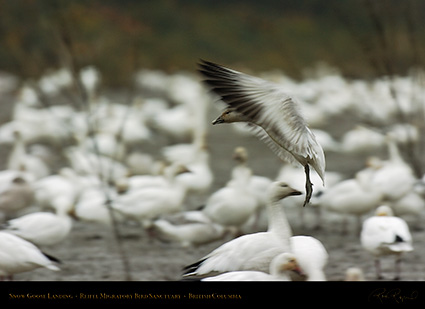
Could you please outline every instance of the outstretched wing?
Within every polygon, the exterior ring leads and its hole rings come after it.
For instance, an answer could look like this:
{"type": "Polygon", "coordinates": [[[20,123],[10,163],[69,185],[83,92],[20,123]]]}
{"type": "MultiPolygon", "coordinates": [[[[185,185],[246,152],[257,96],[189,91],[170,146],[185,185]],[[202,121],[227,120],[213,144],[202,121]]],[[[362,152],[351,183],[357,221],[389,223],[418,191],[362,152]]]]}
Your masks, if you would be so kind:
{"type": "Polygon", "coordinates": [[[325,164],[324,154],[314,135],[307,126],[299,110],[298,105],[292,97],[282,91],[281,87],[277,84],[230,69],[211,62],[201,60],[199,71],[206,77],[205,83],[211,87],[212,91],[220,96],[227,105],[250,119],[251,122],[261,127],[266,132],[255,131],[281,159],[290,160],[291,155],[303,165],[307,163],[311,164],[323,179],[325,164]]]}

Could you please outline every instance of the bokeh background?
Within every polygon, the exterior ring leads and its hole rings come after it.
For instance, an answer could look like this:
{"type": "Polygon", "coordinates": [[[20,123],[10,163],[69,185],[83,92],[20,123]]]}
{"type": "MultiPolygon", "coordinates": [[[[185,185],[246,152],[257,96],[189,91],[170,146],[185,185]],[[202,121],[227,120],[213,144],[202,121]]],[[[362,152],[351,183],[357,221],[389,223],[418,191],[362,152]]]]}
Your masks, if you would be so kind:
{"type": "Polygon", "coordinates": [[[408,70],[423,63],[425,39],[421,34],[424,24],[425,5],[422,1],[370,0],[331,0],[326,2],[315,0],[297,1],[293,0],[279,1],[224,0],[210,1],[206,0],[122,1],[52,1],[18,0],[20,1],[0,1],[0,39],[2,46],[0,53],[0,68],[23,77],[36,78],[49,69],[66,65],[66,52],[72,52],[79,66],[94,65],[100,69],[108,85],[125,85],[135,69],[142,67],[169,71],[182,70],[193,70],[195,61],[200,58],[213,59],[229,65],[245,66],[254,70],[264,71],[278,68],[293,77],[301,77],[305,69],[314,66],[319,62],[325,62],[340,69],[346,77],[368,77],[386,74],[406,74],[408,70]]]}
{"type": "MultiPolygon", "coordinates": [[[[74,214],[85,205],[93,217],[73,217],[73,227],[68,237],[58,244],[43,249],[62,260],[61,272],[40,269],[17,275],[15,280],[180,280],[183,266],[193,263],[232,237],[228,235],[208,243],[185,247],[178,242],[152,237],[133,218],[122,216],[115,222],[110,220],[114,203],[129,196],[131,192],[121,186],[122,177],[153,174],[154,162],[167,159],[167,146],[194,143],[205,137],[209,158],[202,167],[214,178],[200,191],[188,193],[181,205],[181,212],[197,209],[217,190],[225,186],[235,165],[232,155],[234,147],[243,146],[248,150],[250,166],[255,174],[275,180],[284,164],[262,143],[242,129],[234,126],[211,126],[210,122],[222,108],[203,86],[197,70],[198,59],[205,59],[277,82],[299,99],[302,110],[325,150],[328,171],[338,174],[334,186],[346,179],[355,179],[357,173],[366,168],[366,161],[371,155],[388,168],[401,158],[405,174],[390,173],[381,186],[388,196],[380,202],[398,206],[400,215],[405,215],[412,229],[415,251],[406,255],[402,280],[425,280],[425,233],[422,219],[425,212],[424,190],[425,75],[423,70],[425,58],[425,2],[420,0],[154,0],[71,0],[0,0],[0,172],[8,173],[13,150],[17,143],[16,131],[20,132],[26,154],[43,160],[49,171],[28,180],[27,189],[34,195],[20,213],[8,212],[4,203],[2,221],[37,211],[54,211],[59,184],[40,181],[50,176],[64,177],[63,168],[73,169],[75,182],[68,205],[74,214]],[[393,134],[399,151],[397,157],[387,149],[387,133],[393,134]],[[81,167],[87,158],[94,158],[106,163],[81,167]],[[40,191],[48,193],[47,207],[37,197],[40,191]],[[130,156],[147,159],[146,167],[141,162],[130,164],[130,156]],[[403,199],[413,197],[406,209],[403,199]],[[115,176],[114,165],[120,166],[115,176]]],[[[343,280],[347,267],[361,267],[367,279],[375,279],[373,260],[361,247],[357,223],[372,215],[376,204],[357,217],[355,208],[342,211],[325,209],[319,217],[314,206],[302,208],[299,203],[287,209],[293,233],[312,235],[322,241],[330,256],[325,270],[328,280],[343,280]],[[322,219],[321,230],[315,224],[322,219]]],[[[6,177],[1,180],[0,199],[6,187],[15,185],[6,177]]],[[[393,273],[394,265],[392,261],[383,266],[384,273],[393,273]]],[[[285,174],[284,179],[304,179],[301,171],[301,177],[285,174]]],[[[265,230],[264,224],[261,229],[245,228],[246,232],[265,230]]]]}

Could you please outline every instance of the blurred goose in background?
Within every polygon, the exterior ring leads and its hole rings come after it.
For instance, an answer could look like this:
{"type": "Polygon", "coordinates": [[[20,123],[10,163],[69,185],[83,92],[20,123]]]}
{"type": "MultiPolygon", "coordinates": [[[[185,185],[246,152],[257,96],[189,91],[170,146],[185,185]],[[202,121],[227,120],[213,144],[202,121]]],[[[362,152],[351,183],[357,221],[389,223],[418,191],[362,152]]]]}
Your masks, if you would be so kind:
{"type": "Polygon", "coordinates": [[[155,115],[152,120],[153,124],[152,123],[153,128],[160,131],[161,133],[174,139],[186,139],[190,138],[193,128],[193,124],[186,120],[193,118],[190,110],[188,106],[184,105],[177,105],[177,106],[170,108],[155,115]]]}
{"type": "Polygon", "coordinates": [[[226,234],[227,230],[226,228],[213,222],[201,212],[197,211],[187,211],[175,215],[169,219],[159,219],[154,221],[153,226],[154,230],[158,232],[160,238],[170,241],[174,241],[180,243],[182,247],[194,246],[204,244],[222,238],[226,234]]]}
{"type": "Polygon", "coordinates": [[[387,201],[389,207],[390,206],[396,216],[401,216],[410,215],[415,217],[417,223],[417,227],[420,227],[423,218],[422,217],[424,212],[425,206],[425,202],[422,191],[422,184],[414,185],[413,189],[405,194],[401,197],[394,201],[387,201]],[[418,185],[421,188],[417,188],[418,185]]]}
{"type": "MultiPolygon", "coordinates": [[[[258,207],[260,208],[266,205],[268,200],[267,191],[269,187],[273,182],[270,178],[262,176],[250,174],[252,175],[249,179],[248,186],[250,193],[254,196],[258,203],[258,207]]],[[[248,150],[244,147],[236,147],[233,154],[233,159],[240,164],[245,166],[249,168],[247,163],[248,161],[248,150]]],[[[226,184],[231,186],[233,181],[233,176],[232,179],[226,184]]]]}
{"type": "Polygon", "coordinates": [[[13,132],[16,130],[20,132],[24,143],[26,144],[42,142],[54,145],[62,145],[63,141],[70,139],[70,133],[69,129],[66,125],[70,120],[74,114],[74,110],[71,106],[65,105],[49,106],[49,108],[41,108],[42,105],[37,93],[32,87],[25,85],[21,90],[19,99],[15,102],[11,121],[2,126],[0,136],[13,138],[13,132]]]}
{"type": "Polygon", "coordinates": [[[0,278],[4,279],[6,277],[11,280],[14,274],[33,270],[42,267],[56,271],[60,270],[55,264],[58,260],[41,252],[35,245],[15,235],[0,230],[0,278]]]}
{"type": "Polygon", "coordinates": [[[165,110],[161,110],[157,113],[153,114],[151,118],[152,127],[173,140],[186,140],[192,138],[195,133],[199,130],[205,133],[204,129],[205,125],[207,106],[208,102],[203,93],[202,88],[197,80],[187,75],[179,75],[168,76],[167,82],[168,86],[163,93],[165,97],[175,105],[165,110]],[[186,121],[191,118],[193,121],[186,121]]]}
{"type": "Polygon", "coordinates": [[[128,217],[136,220],[140,222],[144,228],[150,228],[152,225],[152,220],[162,215],[181,211],[183,202],[187,193],[187,189],[184,184],[180,183],[177,176],[181,174],[191,172],[184,165],[177,164],[172,166],[170,172],[170,177],[164,186],[157,186],[145,187],[137,190],[133,190],[121,195],[117,196],[113,204],[113,209],[128,217]]]}
{"type": "Polygon", "coordinates": [[[162,168],[163,164],[164,163],[158,160],[155,160],[154,156],[150,155],[150,154],[137,151],[132,151],[126,156],[125,160],[125,164],[127,167],[129,172],[131,176],[146,175],[158,175],[162,168]]]}
{"type": "Polygon", "coordinates": [[[26,171],[34,175],[35,178],[38,179],[48,176],[50,173],[50,169],[46,163],[42,159],[37,156],[32,155],[27,153],[25,144],[19,131],[15,131],[14,134],[15,141],[14,142],[13,147],[8,157],[7,168],[11,170],[20,171],[26,171]]]}
{"type": "Polygon", "coordinates": [[[77,173],[83,175],[90,176],[94,176],[98,177],[104,181],[110,183],[114,183],[114,180],[123,178],[128,175],[128,171],[126,167],[120,162],[111,158],[102,155],[89,152],[81,147],[75,146],[70,147],[66,148],[64,154],[68,160],[72,169],[77,173]]]}
{"type": "Polygon", "coordinates": [[[258,194],[253,193],[249,185],[252,177],[252,171],[246,164],[247,155],[245,149],[239,147],[235,149],[233,157],[236,160],[237,164],[231,171],[231,178],[224,188],[223,187],[211,194],[207,201],[205,206],[202,211],[211,221],[227,227],[232,227],[236,235],[240,235],[240,229],[256,211],[259,205],[258,194]]]}
{"type": "Polygon", "coordinates": [[[382,192],[384,199],[390,201],[394,201],[402,197],[413,190],[413,188],[417,180],[411,167],[405,162],[400,153],[397,145],[392,135],[386,135],[386,141],[388,149],[388,160],[382,160],[378,158],[374,158],[368,162],[374,171],[370,185],[376,190],[382,192]]]}
{"type": "Polygon", "coordinates": [[[24,177],[16,176],[9,181],[2,184],[0,188],[0,211],[7,217],[14,217],[19,211],[29,207],[34,203],[34,188],[24,177]]]}
{"type": "Polygon", "coordinates": [[[299,266],[296,258],[293,254],[289,253],[282,253],[273,258],[270,265],[269,273],[266,273],[258,271],[233,271],[222,274],[216,276],[208,277],[201,280],[203,281],[291,281],[290,273],[295,271],[298,275],[303,276],[302,271],[299,266]]]}
{"type": "Polygon", "coordinates": [[[79,73],[79,77],[80,81],[84,88],[86,92],[89,102],[93,102],[96,96],[96,92],[101,80],[101,75],[99,71],[96,67],[92,66],[87,66],[83,68],[82,68],[79,73]]]}
{"type": "MultiPolygon", "coordinates": [[[[254,175],[251,170],[251,175],[249,178],[247,185],[247,189],[251,198],[256,199],[257,205],[255,211],[246,222],[242,228],[244,232],[255,230],[253,231],[266,230],[267,228],[267,224],[264,228],[260,226],[263,220],[261,220],[265,211],[268,200],[268,189],[273,181],[269,178],[264,176],[254,175]]],[[[233,158],[237,163],[242,165],[249,169],[248,164],[248,150],[244,147],[236,147],[233,154],[233,158]]],[[[226,185],[231,187],[235,177],[232,177],[226,185]]]]}
{"type": "Polygon", "coordinates": [[[341,145],[341,150],[344,152],[360,154],[363,153],[369,153],[381,149],[385,146],[385,137],[381,133],[366,127],[362,126],[356,126],[355,128],[345,133],[342,138],[341,145]]]}
{"type": "Polygon", "coordinates": [[[346,270],[344,281],[365,281],[364,273],[363,272],[361,268],[355,267],[351,267],[346,270]]]}
{"type": "MultiPolygon", "coordinates": [[[[142,103],[136,98],[131,105],[116,103],[112,102],[107,98],[102,97],[100,101],[98,100],[96,108],[92,113],[91,117],[95,118],[91,120],[96,124],[94,128],[96,130],[91,134],[99,134],[113,137],[118,144],[120,148],[127,148],[135,145],[139,145],[148,142],[152,137],[152,133],[147,124],[147,117],[145,114],[142,103]]],[[[83,115],[86,124],[82,124],[87,126],[87,115],[83,115]]]]}
{"type": "MultiPolygon", "coordinates": [[[[353,215],[357,216],[357,231],[360,231],[361,225],[361,216],[369,212],[379,206],[383,199],[383,193],[371,185],[371,180],[374,172],[366,168],[365,170],[358,172],[354,178],[344,180],[325,190],[315,199],[315,203],[322,209],[344,215],[353,215]]],[[[343,234],[347,233],[347,225],[344,219],[343,226],[343,234]]]]}
{"type": "Polygon", "coordinates": [[[124,159],[126,154],[126,148],[122,141],[116,134],[104,133],[96,133],[89,136],[86,136],[82,142],[81,140],[81,147],[89,152],[102,155],[110,158],[116,160],[120,161],[124,159]]]}
{"type": "Polygon", "coordinates": [[[74,211],[75,216],[79,219],[86,222],[91,222],[106,225],[112,225],[112,215],[120,222],[124,221],[124,216],[117,211],[112,214],[107,205],[108,202],[115,199],[118,193],[113,189],[109,188],[103,188],[100,186],[92,186],[82,191],[82,192],[75,206],[74,211]]]}
{"type": "Polygon", "coordinates": [[[69,234],[72,228],[72,219],[67,215],[72,209],[74,205],[69,203],[67,199],[60,200],[56,199],[56,213],[44,212],[37,212],[28,214],[8,221],[4,226],[4,231],[20,237],[38,246],[49,246],[57,244],[63,241],[69,234]]]}
{"type": "Polygon", "coordinates": [[[200,71],[206,78],[205,83],[229,106],[212,124],[240,122],[246,122],[254,126],[256,132],[280,158],[286,162],[298,162],[304,167],[306,176],[306,197],[304,205],[309,202],[313,191],[310,179],[310,165],[314,168],[324,183],[325,159],[323,150],[301,115],[299,111],[299,107],[293,98],[281,90],[279,85],[220,66],[211,62],[204,61],[200,62],[200,71]]]}
{"type": "MultiPolygon", "coordinates": [[[[316,129],[312,129],[313,134],[316,136],[317,141],[322,147],[324,151],[332,151],[337,152],[341,151],[341,147],[340,143],[335,140],[329,133],[324,130],[316,129]]],[[[325,179],[326,177],[326,173],[325,175],[325,179]]]]}
{"type": "Polygon", "coordinates": [[[413,251],[412,242],[412,237],[409,230],[409,227],[403,219],[393,216],[393,213],[390,207],[384,205],[377,208],[374,216],[369,218],[364,221],[360,238],[363,248],[374,256],[377,279],[382,279],[380,264],[380,257],[387,255],[395,255],[395,276],[394,280],[399,280],[401,271],[401,257],[404,252],[409,252],[413,251]]]}
{"type": "Polygon", "coordinates": [[[60,69],[48,72],[48,73],[42,76],[38,82],[38,85],[43,94],[50,96],[58,95],[65,88],[71,87],[73,82],[72,78],[72,74],[69,69],[65,68],[60,68],[60,69]]]}
{"type": "Polygon", "coordinates": [[[19,177],[25,180],[27,183],[32,184],[36,181],[35,176],[25,171],[13,170],[5,169],[7,170],[4,170],[0,171],[0,186],[2,187],[5,185],[7,185],[12,182],[15,178],[19,177]]]}
{"type": "Polygon", "coordinates": [[[59,174],[51,175],[43,178],[39,180],[34,183],[35,197],[38,205],[42,208],[51,208],[56,209],[56,203],[62,204],[65,200],[70,205],[74,204],[78,197],[81,189],[77,183],[76,184],[73,177],[69,174],[73,172],[68,168],[62,168],[59,172],[59,174]]]}
{"type": "Polygon", "coordinates": [[[201,129],[193,132],[193,140],[191,144],[177,144],[165,147],[161,151],[166,161],[175,164],[181,164],[186,166],[192,173],[185,173],[178,176],[179,181],[187,187],[188,193],[196,193],[201,194],[207,192],[210,188],[214,180],[214,176],[210,166],[210,155],[206,140],[205,130],[201,129]]]}

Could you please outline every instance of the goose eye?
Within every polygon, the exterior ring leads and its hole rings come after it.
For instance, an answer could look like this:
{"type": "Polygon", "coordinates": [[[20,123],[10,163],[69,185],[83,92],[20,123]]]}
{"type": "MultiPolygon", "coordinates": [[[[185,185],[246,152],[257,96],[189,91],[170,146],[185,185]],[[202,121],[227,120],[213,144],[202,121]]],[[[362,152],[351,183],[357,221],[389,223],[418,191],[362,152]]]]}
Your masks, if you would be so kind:
{"type": "Polygon", "coordinates": [[[284,184],[282,184],[281,187],[288,187],[288,185],[284,184]]]}

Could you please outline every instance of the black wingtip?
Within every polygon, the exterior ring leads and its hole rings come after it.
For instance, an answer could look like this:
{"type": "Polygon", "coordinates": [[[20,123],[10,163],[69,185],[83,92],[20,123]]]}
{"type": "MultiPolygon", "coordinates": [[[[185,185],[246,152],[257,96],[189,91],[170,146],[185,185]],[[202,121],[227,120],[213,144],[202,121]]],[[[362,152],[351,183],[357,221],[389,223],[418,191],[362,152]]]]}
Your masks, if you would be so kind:
{"type": "Polygon", "coordinates": [[[192,264],[186,266],[182,269],[183,271],[183,276],[185,276],[189,275],[197,270],[199,267],[206,259],[202,259],[192,264]]]}
{"type": "Polygon", "coordinates": [[[59,264],[62,264],[62,261],[55,257],[48,254],[44,252],[41,253],[48,258],[50,260],[59,264]]]}

